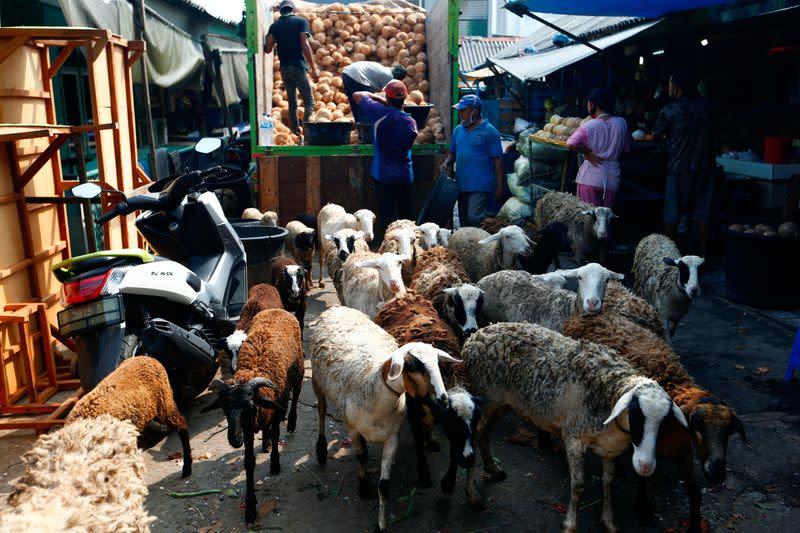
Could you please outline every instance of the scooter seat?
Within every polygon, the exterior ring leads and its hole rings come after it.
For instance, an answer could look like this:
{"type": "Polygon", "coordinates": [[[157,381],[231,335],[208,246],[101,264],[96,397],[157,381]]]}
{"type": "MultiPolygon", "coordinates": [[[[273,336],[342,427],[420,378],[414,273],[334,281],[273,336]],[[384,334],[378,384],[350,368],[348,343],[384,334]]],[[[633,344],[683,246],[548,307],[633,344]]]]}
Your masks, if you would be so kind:
{"type": "Polygon", "coordinates": [[[103,272],[118,266],[141,264],[154,261],[155,257],[142,250],[116,250],[98,252],[74,257],[61,262],[52,267],[54,276],[62,283],[76,278],[103,272]]]}

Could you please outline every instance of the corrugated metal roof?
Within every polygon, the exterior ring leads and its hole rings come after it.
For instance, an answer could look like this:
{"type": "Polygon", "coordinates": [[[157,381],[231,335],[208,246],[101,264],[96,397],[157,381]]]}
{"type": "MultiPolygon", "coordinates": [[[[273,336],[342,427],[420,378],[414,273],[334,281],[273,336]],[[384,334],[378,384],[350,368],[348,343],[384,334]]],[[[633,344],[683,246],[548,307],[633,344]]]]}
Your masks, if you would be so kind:
{"type": "Polygon", "coordinates": [[[500,53],[504,50],[518,41],[519,37],[463,37],[459,39],[459,68],[461,72],[470,72],[481,66],[487,62],[488,58],[500,53]]]}

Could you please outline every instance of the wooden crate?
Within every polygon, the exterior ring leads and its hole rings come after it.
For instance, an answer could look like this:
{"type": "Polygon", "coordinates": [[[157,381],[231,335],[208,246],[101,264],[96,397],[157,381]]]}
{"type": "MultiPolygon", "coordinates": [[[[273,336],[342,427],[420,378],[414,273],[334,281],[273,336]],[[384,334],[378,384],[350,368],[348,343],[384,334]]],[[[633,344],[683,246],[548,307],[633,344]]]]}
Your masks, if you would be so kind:
{"type": "MultiPolygon", "coordinates": [[[[43,304],[49,324],[56,324],[60,286],[51,273],[51,266],[69,256],[69,239],[65,206],[52,203],[28,203],[25,199],[62,197],[65,191],[78,183],[63,180],[59,149],[71,136],[89,132],[94,134],[98,157],[98,170],[103,186],[126,191],[150,182],[137,163],[131,67],[144,53],[144,42],[127,41],[104,30],[73,28],[22,27],[0,29],[0,225],[8,237],[0,251],[0,306],[33,302],[43,304]],[[70,55],[78,48],[82,49],[89,74],[92,116],[91,124],[80,126],[57,125],[52,79],[70,55]]],[[[12,323],[0,323],[0,351],[8,397],[18,401],[18,392],[27,387],[21,368],[24,357],[12,323]]],[[[115,220],[106,227],[106,248],[142,245],[130,216],[115,220]]],[[[44,349],[37,348],[33,360],[35,368],[41,370],[47,364],[44,349]]]]}

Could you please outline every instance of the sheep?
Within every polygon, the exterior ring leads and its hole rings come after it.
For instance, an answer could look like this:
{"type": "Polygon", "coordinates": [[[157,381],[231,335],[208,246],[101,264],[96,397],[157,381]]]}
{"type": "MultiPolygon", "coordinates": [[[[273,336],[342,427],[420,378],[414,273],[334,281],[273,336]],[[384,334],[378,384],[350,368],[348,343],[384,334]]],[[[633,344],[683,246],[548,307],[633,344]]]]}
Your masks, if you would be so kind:
{"type": "Polygon", "coordinates": [[[241,216],[242,219],[256,220],[261,222],[262,225],[273,227],[277,227],[278,223],[278,216],[276,212],[272,211],[266,211],[262,213],[255,208],[246,208],[243,212],[241,216]]]}
{"type": "Polygon", "coordinates": [[[309,228],[316,230],[318,227],[318,219],[316,216],[309,213],[299,213],[295,218],[295,220],[300,222],[309,228]]]}
{"type": "Polygon", "coordinates": [[[239,366],[232,378],[225,381],[215,380],[210,388],[219,393],[219,400],[228,422],[228,442],[234,448],[245,447],[246,494],[245,503],[245,519],[248,524],[257,520],[254,471],[255,466],[254,435],[260,428],[262,432],[262,450],[267,452],[267,437],[271,437],[270,473],[275,476],[281,472],[279,452],[280,423],[287,412],[290,391],[292,395],[292,402],[288,414],[287,431],[292,434],[296,429],[297,405],[301,391],[304,373],[304,358],[300,327],[295,317],[282,309],[268,309],[257,314],[239,351],[239,366]]]}
{"type": "Polygon", "coordinates": [[[293,259],[283,256],[275,259],[272,266],[272,283],[278,290],[284,309],[294,313],[299,323],[302,332],[304,328],[304,320],[306,309],[306,276],[308,271],[303,267],[298,265],[293,259]]]}
{"type": "Polygon", "coordinates": [[[312,382],[318,405],[319,434],[316,449],[317,461],[324,465],[327,460],[326,417],[328,400],[337,406],[338,416],[343,422],[354,445],[359,463],[359,494],[362,499],[370,498],[371,488],[366,478],[367,442],[383,443],[379,489],[379,509],[377,531],[386,532],[386,503],[389,496],[390,469],[398,447],[398,432],[403,421],[406,398],[412,396],[442,412],[449,402],[439,369],[439,362],[461,362],[444,352],[424,343],[410,343],[400,347],[392,337],[359,311],[345,307],[334,307],[322,313],[311,330],[311,354],[312,382]]]}
{"type": "Polygon", "coordinates": [[[442,246],[447,247],[449,246],[449,240],[452,234],[452,230],[450,229],[440,228],[437,234],[437,243],[442,246]]]}
{"type": "Polygon", "coordinates": [[[501,229],[508,226],[512,225],[512,221],[507,218],[501,217],[486,217],[481,223],[479,227],[484,230],[491,234],[497,233],[501,229]]]}
{"type": "Polygon", "coordinates": [[[343,305],[359,310],[373,319],[381,305],[395,297],[402,296],[406,293],[402,277],[401,268],[403,263],[409,260],[409,256],[392,253],[377,254],[372,252],[357,252],[349,256],[342,268],[342,287],[343,305]]]}
{"type": "Polygon", "coordinates": [[[519,260],[521,268],[535,275],[546,273],[551,263],[558,269],[560,265],[559,253],[561,249],[562,236],[566,235],[567,231],[567,227],[561,222],[555,222],[549,224],[541,230],[530,230],[527,228],[523,228],[528,236],[535,245],[532,253],[527,256],[520,256],[519,260]]]}
{"type": "Polygon", "coordinates": [[[472,284],[456,253],[441,246],[436,246],[419,254],[411,286],[416,293],[430,301],[439,314],[462,339],[478,329],[477,317],[481,310],[482,302],[481,291],[472,284]]]}
{"type": "MultiPolygon", "coordinates": [[[[657,457],[673,457],[679,460],[681,478],[685,481],[690,509],[689,531],[695,533],[701,532],[701,492],[695,476],[692,461],[692,448],[697,454],[705,476],[712,485],[722,483],[726,476],[726,455],[729,436],[737,430],[745,445],[749,447],[743,425],[733,409],[717,398],[709,391],[698,386],[681,364],[679,358],[662,337],[628,319],[607,310],[599,315],[585,316],[574,315],[564,324],[564,334],[574,338],[598,343],[614,350],[635,368],[659,383],[680,408],[688,421],[689,432],[674,431],[664,436],[657,450],[657,457]]],[[[637,495],[637,511],[641,521],[646,522],[649,517],[645,488],[646,483],[639,483],[640,490],[637,495]]]]}
{"type": "Polygon", "coordinates": [[[334,285],[340,302],[343,303],[342,286],[341,284],[342,268],[345,261],[350,254],[356,252],[369,252],[369,247],[364,238],[363,232],[345,228],[332,235],[326,235],[325,239],[333,243],[324,253],[324,259],[327,271],[334,285]]]}
{"type": "Polygon", "coordinates": [[[636,248],[632,270],[635,292],[652,305],[661,317],[664,330],[673,336],[679,322],[688,311],[693,299],[700,294],[699,268],[704,262],[703,258],[692,255],[682,257],[675,243],[665,235],[651,234],[640,241],[636,248]]]}
{"type": "Polygon", "coordinates": [[[154,358],[146,356],[136,356],[123,361],[117,369],[107,376],[93,389],[79,400],[71,411],[66,421],[67,426],[81,419],[96,418],[101,415],[109,415],[121,420],[129,420],[141,433],[151,421],[155,420],[178,432],[183,450],[183,460],[182,477],[190,477],[192,470],[192,456],[186,420],[179,411],[174,398],[167,373],[162,364],[154,358]]]}
{"type": "Polygon", "coordinates": [[[416,234],[412,229],[406,228],[398,228],[386,232],[380,247],[377,253],[383,253],[390,252],[402,255],[407,255],[410,259],[403,264],[402,273],[404,283],[409,284],[413,275],[416,261],[417,253],[421,253],[422,249],[416,244],[416,234]]]}
{"type": "Polygon", "coordinates": [[[419,244],[423,250],[427,250],[439,244],[438,235],[441,230],[438,224],[431,222],[420,224],[417,228],[419,244]]]}
{"type": "Polygon", "coordinates": [[[144,507],[144,500],[148,492],[145,476],[144,458],[137,450],[138,431],[131,422],[119,420],[112,416],[103,414],[95,418],[80,419],[60,429],[41,436],[32,449],[21,457],[26,469],[8,498],[9,509],[0,514],[0,531],[125,531],[150,532],[149,526],[156,518],[148,514],[144,507]]]}
{"type": "Polygon", "coordinates": [[[577,263],[581,265],[593,259],[598,260],[601,264],[606,261],[609,233],[610,219],[618,218],[610,208],[593,206],[568,193],[556,192],[549,192],[537,201],[534,215],[537,229],[544,229],[549,223],[560,222],[566,225],[568,238],[577,263]]]}
{"type": "Polygon", "coordinates": [[[578,289],[577,293],[556,287],[524,271],[516,271],[504,270],[483,278],[476,286],[483,291],[484,303],[479,320],[481,324],[495,322],[527,322],[536,323],[555,331],[560,331],[565,321],[576,309],[588,314],[598,313],[603,309],[606,283],[611,279],[620,280],[625,276],[608,270],[596,263],[590,263],[579,268],[570,270],[559,270],[557,276],[578,280],[578,289]]]}
{"type": "MultiPolygon", "coordinates": [[[[405,296],[393,299],[386,303],[376,315],[375,322],[395,339],[401,345],[411,342],[423,342],[444,351],[454,357],[458,357],[460,350],[460,343],[451,329],[440,317],[429,301],[414,293],[407,293],[405,296]]],[[[439,451],[439,446],[433,427],[437,420],[431,410],[416,398],[406,397],[406,408],[414,439],[417,456],[418,473],[421,484],[426,487],[431,485],[430,475],[424,455],[424,443],[430,450],[439,451]]],[[[461,365],[457,367],[445,367],[454,372],[442,372],[444,385],[448,390],[457,383],[464,384],[466,379],[461,365]]]]}
{"type": "Polygon", "coordinates": [[[660,337],[665,338],[665,333],[661,319],[653,307],[645,300],[637,296],[618,281],[610,280],[606,288],[606,294],[604,302],[605,309],[615,314],[620,315],[651,331],[660,337]]]}
{"type": "Polygon", "coordinates": [[[370,242],[374,239],[373,225],[376,217],[372,211],[365,209],[359,210],[352,214],[347,213],[344,208],[336,204],[327,204],[319,211],[318,218],[317,234],[319,239],[319,264],[320,270],[318,284],[321,289],[325,286],[322,276],[323,254],[329,247],[327,235],[334,235],[337,231],[347,228],[363,232],[366,241],[370,242]]]}
{"type": "Polygon", "coordinates": [[[231,370],[235,372],[237,367],[238,353],[240,346],[245,339],[255,317],[260,312],[267,309],[283,309],[283,303],[279,292],[274,286],[267,284],[257,284],[250,288],[248,295],[248,299],[242,308],[238,321],[233,333],[227,337],[225,345],[230,359],[231,370]]]}
{"type": "MultiPolygon", "coordinates": [[[[655,448],[661,428],[674,421],[686,427],[687,423],[682,412],[657,383],[635,371],[625,359],[609,348],[589,342],[574,340],[535,324],[519,323],[499,323],[482,328],[465,342],[462,352],[471,391],[486,398],[482,416],[477,426],[477,442],[486,472],[497,482],[507,476],[495,461],[490,448],[490,433],[492,422],[508,409],[524,420],[542,430],[561,435],[567,455],[571,485],[571,497],[562,531],[574,533],[577,527],[577,516],[584,483],[583,463],[586,450],[590,449],[602,458],[604,499],[602,522],[607,531],[615,532],[610,486],[613,480],[613,460],[633,444],[633,467],[639,475],[650,476],[656,468],[655,448]]],[[[474,475],[468,474],[468,496],[471,501],[480,501],[474,475]]]]}
{"type": "Polygon", "coordinates": [[[286,226],[287,234],[285,241],[285,249],[295,260],[301,266],[306,270],[306,290],[311,289],[313,285],[311,274],[314,253],[316,245],[316,226],[310,227],[298,221],[290,221],[286,226]]]}
{"type": "Polygon", "coordinates": [[[530,254],[531,250],[530,241],[521,228],[512,225],[501,229],[498,233],[491,235],[481,229],[472,227],[462,228],[454,232],[450,239],[449,248],[455,251],[459,256],[471,280],[475,282],[488,275],[503,269],[510,269],[519,267],[518,257],[530,254]]]}

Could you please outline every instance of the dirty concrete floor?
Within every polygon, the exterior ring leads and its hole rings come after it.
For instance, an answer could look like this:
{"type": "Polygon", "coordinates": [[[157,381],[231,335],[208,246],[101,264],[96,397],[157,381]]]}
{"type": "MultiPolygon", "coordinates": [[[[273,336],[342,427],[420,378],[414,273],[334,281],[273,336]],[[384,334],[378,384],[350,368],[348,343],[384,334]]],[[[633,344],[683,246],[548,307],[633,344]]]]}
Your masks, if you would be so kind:
{"type": "MultiPolygon", "coordinates": [[[[800,520],[800,456],[794,453],[800,446],[800,382],[785,384],[781,377],[793,338],[790,332],[711,295],[698,299],[674,338],[675,348],[696,380],[735,407],[744,422],[753,451],[745,449],[737,435],[730,438],[727,481],[722,487],[703,489],[703,515],[713,531],[797,531],[800,520]]],[[[492,437],[494,453],[509,475],[504,483],[479,482],[479,489],[490,500],[486,512],[472,512],[465,504],[463,471],[453,496],[442,495],[437,483],[447,468],[446,452],[429,455],[434,487],[422,490],[415,487],[415,465],[409,428],[403,427],[400,452],[391,474],[390,530],[397,532],[558,532],[563,516],[560,509],[569,502],[569,487],[566,461],[562,454],[508,441],[522,423],[510,416],[496,425],[492,437]]],[[[359,532],[372,530],[376,521],[377,500],[361,501],[357,494],[357,463],[341,424],[329,417],[327,423],[331,459],[321,468],[313,457],[318,428],[315,398],[307,378],[301,396],[296,434],[282,434],[281,475],[269,476],[268,454],[257,454],[257,495],[261,518],[250,530],[298,532],[359,532]]],[[[144,452],[150,493],[146,501],[147,510],[158,518],[151,529],[155,532],[236,532],[249,530],[243,520],[244,475],[242,450],[231,449],[227,442],[222,411],[200,412],[213,399],[208,393],[183,412],[188,420],[195,460],[193,475],[186,480],[180,479],[180,465],[169,457],[182,449],[174,433],[144,452]],[[217,488],[221,493],[184,499],[169,497],[170,492],[193,492],[217,488]]],[[[632,514],[634,477],[628,456],[618,460],[615,500],[616,520],[622,531],[662,532],[682,531],[681,523],[688,515],[688,504],[673,465],[666,461],[659,463],[652,492],[657,527],[641,528],[632,514]]],[[[35,442],[30,431],[13,431],[0,436],[0,510],[22,468],[18,457],[35,442]]],[[[579,518],[579,532],[600,531],[601,489],[599,461],[588,458],[586,490],[579,518]]],[[[307,325],[337,300],[329,279],[325,290],[315,289],[309,297],[307,325]]],[[[369,463],[372,480],[377,481],[380,450],[372,445],[369,463]]]]}

